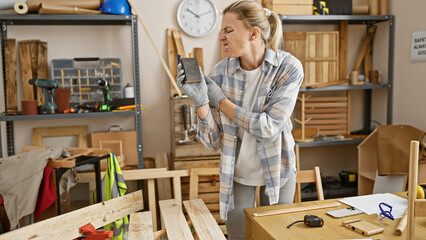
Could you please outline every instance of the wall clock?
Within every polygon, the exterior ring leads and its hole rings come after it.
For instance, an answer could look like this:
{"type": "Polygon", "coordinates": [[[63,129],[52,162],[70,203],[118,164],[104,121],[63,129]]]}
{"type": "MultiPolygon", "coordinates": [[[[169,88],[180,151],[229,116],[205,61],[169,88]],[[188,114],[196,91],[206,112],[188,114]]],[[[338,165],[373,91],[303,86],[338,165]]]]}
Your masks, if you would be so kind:
{"type": "Polygon", "coordinates": [[[183,0],[180,4],[177,11],[177,20],[179,25],[183,32],[193,37],[202,37],[207,35],[213,31],[218,21],[218,13],[216,8],[212,1],[208,0],[183,0]]]}

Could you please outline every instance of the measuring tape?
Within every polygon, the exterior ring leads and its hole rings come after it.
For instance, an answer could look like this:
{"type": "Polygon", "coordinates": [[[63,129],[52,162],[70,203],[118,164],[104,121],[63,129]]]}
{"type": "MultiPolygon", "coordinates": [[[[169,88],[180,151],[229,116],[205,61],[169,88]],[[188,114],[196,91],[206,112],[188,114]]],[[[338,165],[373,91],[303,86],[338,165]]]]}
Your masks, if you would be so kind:
{"type": "Polygon", "coordinates": [[[330,9],[326,8],[326,2],[324,1],[320,1],[318,6],[313,6],[314,15],[329,15],[329,10],[330,9]]]}
{"type": "Polygon", "coordinates": [[[426,183],[422,183],[422,184],[417,185],[417,199],[425,199],[426,191],[426,183]]]}

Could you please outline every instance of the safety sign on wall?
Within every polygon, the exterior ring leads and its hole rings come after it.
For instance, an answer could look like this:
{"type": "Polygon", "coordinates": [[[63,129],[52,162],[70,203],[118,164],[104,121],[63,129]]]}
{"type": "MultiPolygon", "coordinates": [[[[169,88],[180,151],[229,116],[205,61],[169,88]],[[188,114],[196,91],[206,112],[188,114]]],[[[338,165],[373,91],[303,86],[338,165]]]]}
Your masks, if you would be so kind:
{"type": "Polygon", "coordinates": [[[412,61],[419,62],[426,61],[426,31],[422,31],[420,32],[414,32],[412,36],[412,40],[411,57],[412,61]]]}

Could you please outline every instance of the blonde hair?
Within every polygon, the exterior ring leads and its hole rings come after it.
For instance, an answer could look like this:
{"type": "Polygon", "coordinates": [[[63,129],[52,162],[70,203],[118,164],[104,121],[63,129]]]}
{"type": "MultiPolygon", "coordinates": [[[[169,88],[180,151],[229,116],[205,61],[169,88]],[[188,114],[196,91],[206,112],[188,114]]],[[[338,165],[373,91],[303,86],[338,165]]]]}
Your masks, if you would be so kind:
{"type": "Polygon", "coordinates": [[[276,13],[263,8],[258,2],[254,1],[245,0],[241,0],[231,4],[222,11],[223,15],[229,12],[237,14],[239,19],[243,21],[247,28],[250,29],[254,27],[258,27],[260,29],[261,35],[267,47],[271,48],[273,51],[277,51],[282,37],[282,28],[280,19],[276,13]]]}

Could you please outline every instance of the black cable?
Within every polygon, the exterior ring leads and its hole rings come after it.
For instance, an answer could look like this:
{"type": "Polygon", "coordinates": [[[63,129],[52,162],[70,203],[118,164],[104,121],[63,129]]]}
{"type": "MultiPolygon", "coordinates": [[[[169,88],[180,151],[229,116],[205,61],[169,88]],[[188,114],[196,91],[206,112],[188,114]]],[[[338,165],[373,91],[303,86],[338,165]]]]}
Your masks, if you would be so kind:
{"type": "Polygon", "coordinates": [[[288,225],[287,228],[289,228],[295,224],[295,223],[304,222],[304,220],[298,220],[300,221],[296,221],[288,225]]]}

